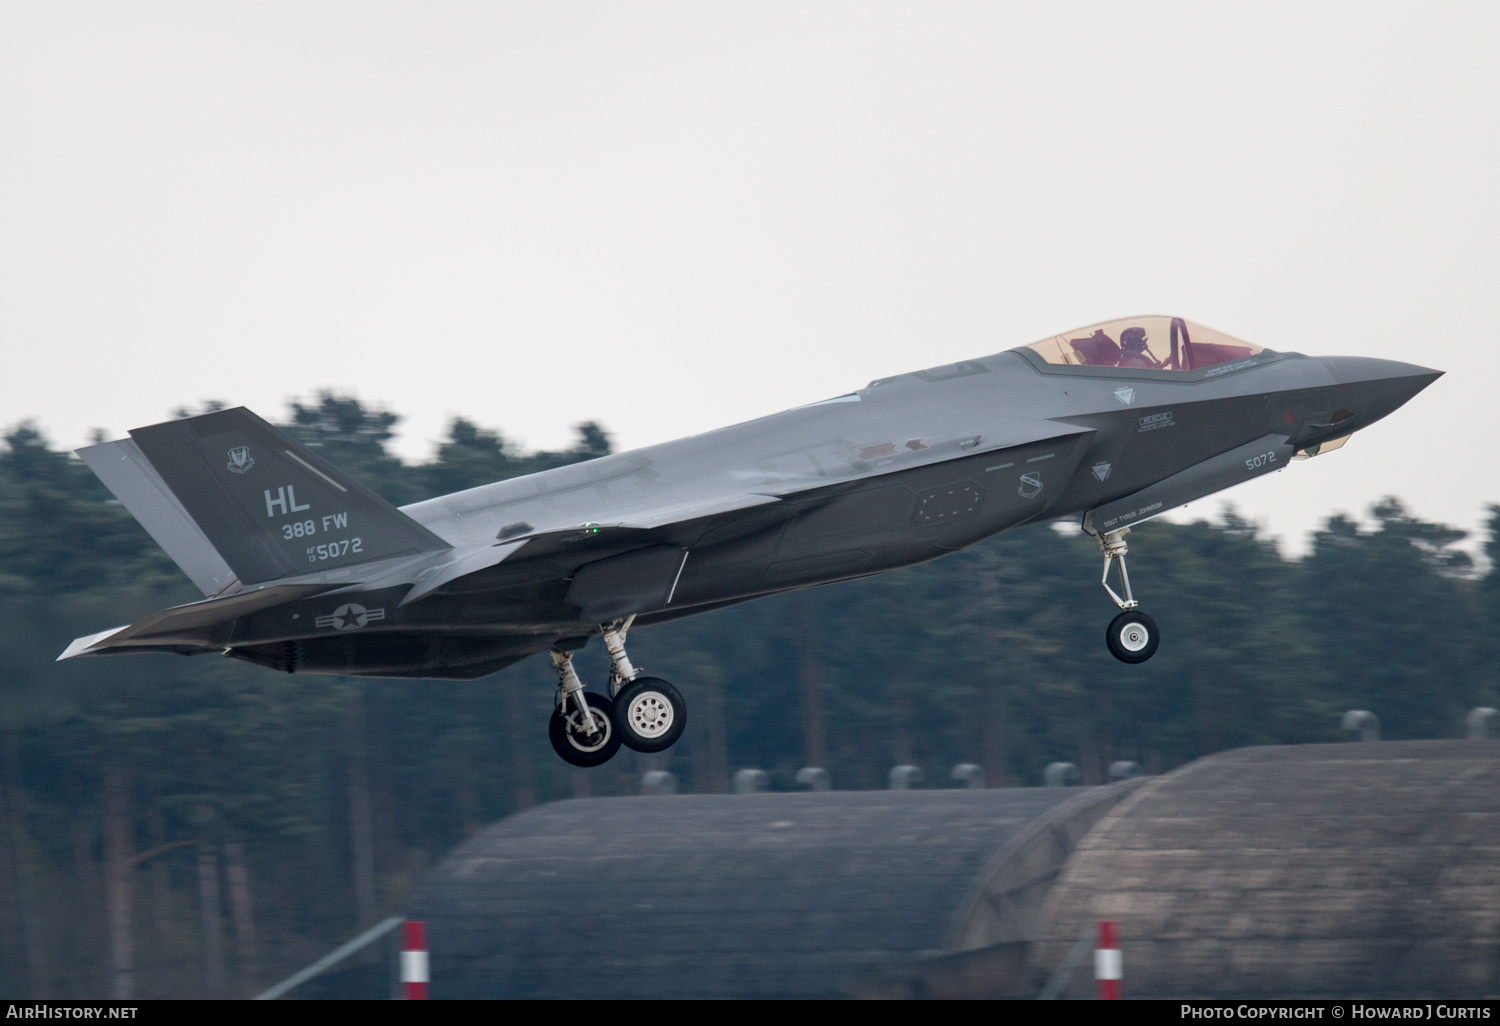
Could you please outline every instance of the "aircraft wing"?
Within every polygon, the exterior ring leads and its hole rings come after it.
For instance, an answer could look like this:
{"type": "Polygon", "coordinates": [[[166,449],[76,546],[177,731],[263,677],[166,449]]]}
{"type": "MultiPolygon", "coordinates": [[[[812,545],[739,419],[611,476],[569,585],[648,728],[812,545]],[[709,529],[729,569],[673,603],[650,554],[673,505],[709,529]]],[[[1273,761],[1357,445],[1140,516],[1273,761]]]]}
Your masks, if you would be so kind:
{"type": "MultiPolygon", "coordinates": [[[[531,533],[474,550],[451,550],[452,558],[434,563],[416,574],[413,586],[399,604],[405,606],[460,578],[492,568],[529,544],[535,548],[557,539],[565,539],[573,552],[586,557],[593,548],[607,546],[612,550],[618,549],[623,532],[641,532],[640,546],[650,545],[649,530],[754,508],[781,501],[775,496],[747,494],[672,505],[639,512],[623,518],[606,518],[583,527],[568,527],[558,531],[531,533]],[[581,531],[598,533],[581,536],[581,531]],[[588,544],[597,537],[597,545],[588,544]]],[[[373,581],[369,585],[378,587],[381,582],[373,581]]]]}
{"type": "Polygon", "coordinates": [[[747,493],[700,500],[637,512],[626,516],[614,522],[614,526],[641,529],[656,528],[726,513],[736,512],[781,501],[777,495],[747,493]]]}
{"type": "Polygon", "coordinates": [[[797,499],[807,493],[1051,439],[1075,436],[1093,430],[1071,424],[992,411],[973,416],[933,415],[931,422],[892,423],[870,404],[850,402],[789,411],[774,418],[775,424],[757,422],[641,450],[622,453],[472,489],[402,507],[400,511],[455,545],[514,540],[593,528],[657,529],[797,499]]]}

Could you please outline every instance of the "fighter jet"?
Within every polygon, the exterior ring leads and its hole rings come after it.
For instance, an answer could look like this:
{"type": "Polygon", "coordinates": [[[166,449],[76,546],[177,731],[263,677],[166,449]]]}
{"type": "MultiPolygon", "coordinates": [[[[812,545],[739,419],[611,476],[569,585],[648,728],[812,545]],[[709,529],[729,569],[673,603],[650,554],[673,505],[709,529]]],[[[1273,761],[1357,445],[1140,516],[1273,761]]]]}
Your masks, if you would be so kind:
{"type": "Polygon", "coordinates": [[[1276,352],[1178,318],[1152,315],[1101,323],[986,357],[879,379],[856,391],[715,431],[396,507],[243,407],[133,429],[129,438],[77,450],[79,455],[206,597],[73,642],[59,658],[127,653],[221,654],[287,673],[471,680],[547,652],[560,681],[548,732],[559,756],[577,766],[599,766],[622,746],[650,753],[673,745],[686,725],[686,704],[673,684],[637,671],[626,652],[626,632],[764,596],[878,573],[930,560],[1005,530],[1076,515],[1104,552],[1101,583],[1120,610],[1105,632],[1108,649],[1125,664],[1149,660],[1160,644],[1158,625],[1139,608],[1125,567],[1130,527],[1170,509],[1343,445],[1351,435],[1403,405],[1442,373],[1386,360],[1276,352]],[[613,667],[607,688],[586,691],[573,666],[573,652],[601,637],[613,667]]]}

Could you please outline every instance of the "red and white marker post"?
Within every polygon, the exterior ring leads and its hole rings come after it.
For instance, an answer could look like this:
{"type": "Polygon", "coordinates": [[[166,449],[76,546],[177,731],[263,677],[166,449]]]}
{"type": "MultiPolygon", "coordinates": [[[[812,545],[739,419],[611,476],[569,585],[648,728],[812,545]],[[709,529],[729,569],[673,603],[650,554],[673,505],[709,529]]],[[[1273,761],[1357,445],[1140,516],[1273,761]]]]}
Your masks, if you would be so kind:
{"type": "Polygon", "coordinates": [[[1122,960],[1117,938],[1117,923],[1110,921],[1098,921],[1095,957],[1095,972],[1097,983],[1097,998],[1103,1000],[1119,1000],[1121,996],[1122,960]]]}
{"type": "Polygon", "coordinates": [[[402,924],[403,934],[403,945],[400,958],[401,979],[404,1000],[424,1000],[428,999],[429,967],[427,944],[425,934],[425,921],[406,921],[402,924]]]}

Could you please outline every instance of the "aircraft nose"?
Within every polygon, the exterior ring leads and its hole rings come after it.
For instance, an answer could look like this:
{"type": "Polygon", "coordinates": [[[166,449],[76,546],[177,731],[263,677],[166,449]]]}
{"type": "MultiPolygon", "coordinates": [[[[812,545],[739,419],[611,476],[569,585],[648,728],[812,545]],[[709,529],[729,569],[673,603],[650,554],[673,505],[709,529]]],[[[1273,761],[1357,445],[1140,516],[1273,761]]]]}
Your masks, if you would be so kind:
{"type": "Polygon", "coordinates": [[[1326,362],[1338,383],[1349,388],[1357,395],[1356,402],[1364,408],[1358,411],[1366,423],[1379,419],[1403,405],[1441,376],[1445,372],[1403,362],[1365,357],[1327,357],[1326,362]]]}
{"type": "Polygon", "coordinates": [[[1325,360],[1339,382],[1351,384],[1390,379],[1419,379],[1421,384],[1418,390],[1440,377],[1445,372],[1403,362],[1365,357],[1326,357],[1325,360]]]}

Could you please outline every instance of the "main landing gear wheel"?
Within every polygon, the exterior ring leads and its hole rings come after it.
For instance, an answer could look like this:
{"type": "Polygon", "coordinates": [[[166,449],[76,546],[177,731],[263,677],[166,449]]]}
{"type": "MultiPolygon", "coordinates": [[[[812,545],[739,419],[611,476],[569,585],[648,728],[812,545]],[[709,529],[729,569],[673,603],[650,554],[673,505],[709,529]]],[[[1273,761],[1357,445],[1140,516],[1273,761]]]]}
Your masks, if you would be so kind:
{"type": "Polygon", "coordinates": [[[1110,624],[1106,633],[1106,641],[1110,651],[1117,659],[1130,664],[1144,663],[1155,653],[1159,644],[1159,633],[1157,625],[1153,618],[1138,610],[1128,610],[1118,615],[1110,624]]]}
{"type": "Polygon", "coordinates": [[[587,768],[603,764],[615,755],[621,744],[621,733],[615,725],[614,703],[604,695],[584,692],[583,696],[590,710],[595,730],[591,734],[583,721],[582,714],[571,697],[555,709],[549,721],[549,738],[556,753],[565,761],[575,766],[587,768]]]}
{"type": "Polygon", "coordinates": [[[622,744],[634,750],[648,754],[665,750],[678,740],[686,726],[686,706],[681,694],[666,680],[654,677],[638,676],[623,685],[615,695],[614,706],[622,744]]]}

